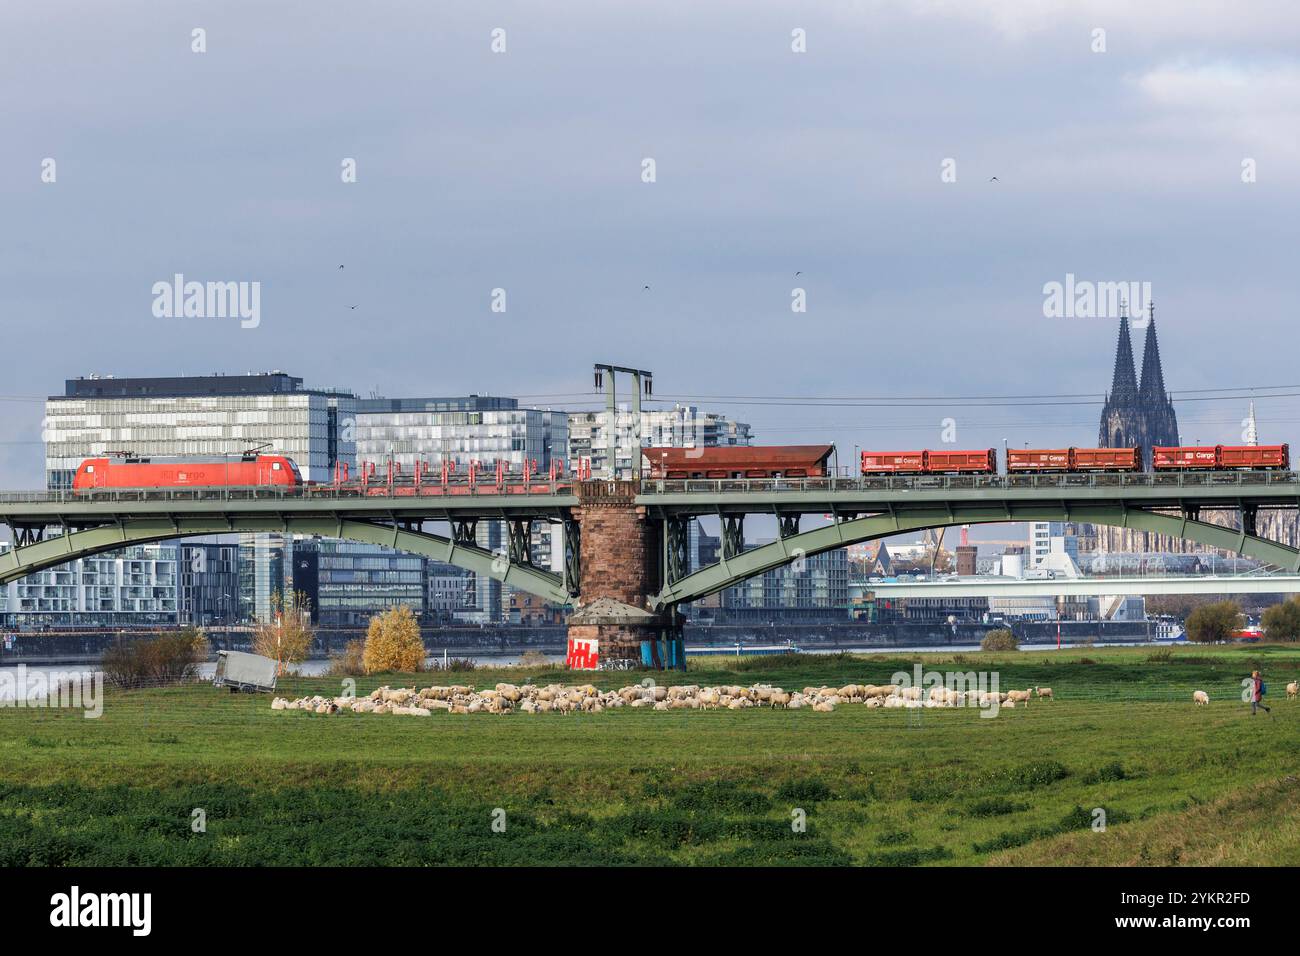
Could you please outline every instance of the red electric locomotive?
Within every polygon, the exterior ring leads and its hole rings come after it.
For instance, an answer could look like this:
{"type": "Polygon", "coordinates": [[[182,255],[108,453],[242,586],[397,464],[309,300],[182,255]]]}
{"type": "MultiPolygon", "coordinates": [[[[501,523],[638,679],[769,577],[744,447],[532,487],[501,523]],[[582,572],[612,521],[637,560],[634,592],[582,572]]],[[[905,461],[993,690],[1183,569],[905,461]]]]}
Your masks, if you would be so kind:
{"type": "Polygon", "coordinates": [[[98,489],[144,489],[210,487],[246,487],[263,486],[296,487],[304,484],[296,462],[286,457],[273,455],[246,455],[239,457],[123,457],[86,459],[78,468],[72,485],[74,492],[86,492],[98,489]]]}

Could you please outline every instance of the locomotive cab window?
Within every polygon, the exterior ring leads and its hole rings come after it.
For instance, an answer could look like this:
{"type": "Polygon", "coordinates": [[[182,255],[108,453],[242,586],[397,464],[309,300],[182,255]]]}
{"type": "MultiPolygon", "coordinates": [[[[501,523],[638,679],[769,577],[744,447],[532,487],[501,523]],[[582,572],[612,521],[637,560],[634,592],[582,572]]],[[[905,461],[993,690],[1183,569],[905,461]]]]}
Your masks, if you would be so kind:
{"type": "Polygon", "coordinates": [[[94,473],[94,469],[95,470],[93,465],[87,465],[85,469],[87,473],[94,473]]]}
{"type": "Polygon", "coordinates": [[[273,470],[281,470],[281,462],[274,462],[272,465],[273,470]]]}

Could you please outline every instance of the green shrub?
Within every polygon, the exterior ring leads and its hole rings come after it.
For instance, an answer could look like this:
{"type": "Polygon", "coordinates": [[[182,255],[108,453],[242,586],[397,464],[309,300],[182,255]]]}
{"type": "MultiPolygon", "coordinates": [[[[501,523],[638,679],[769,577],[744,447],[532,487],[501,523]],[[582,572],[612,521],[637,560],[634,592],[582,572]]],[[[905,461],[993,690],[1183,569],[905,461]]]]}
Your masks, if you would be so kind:
{"type": "Polygon", "coordinates": [[[1008,629],[998,629],[987,632],[981,642],[981,651],[1014,651],[1019,649],[1019,643],[1012,631],[1008,629]]]}

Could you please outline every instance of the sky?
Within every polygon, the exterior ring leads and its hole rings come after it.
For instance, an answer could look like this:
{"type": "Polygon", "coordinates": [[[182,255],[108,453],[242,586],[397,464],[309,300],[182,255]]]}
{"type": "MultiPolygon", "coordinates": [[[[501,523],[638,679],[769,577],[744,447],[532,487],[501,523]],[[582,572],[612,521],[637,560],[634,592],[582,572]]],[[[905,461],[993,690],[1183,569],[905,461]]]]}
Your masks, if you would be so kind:
{"type": "Polygon", "coordinates": [[[949,418],[957,446],[1093,444],[1117,338],[1115,316],[1045,316],[1045,284],[1067,280],[1150,283],[1165,369],[1186,442],[1238,441],[1252,387],[1263,442],[1300,438],[1300,375],[1295,370],[1295,256],[1300,173],[1300,7],[1290,2],[1209,3],[1202,0],[965,0],[558,2],[138,0],[6,0],[0,21],[0,488],[41,486],[40,401],[76,374],[159,375],[282,369],[317,385],[391,396],[505,394],[554,408],[599,407],[590,366],[601,361],[653,370],[657,399],[687,401],[749,421],[759,443],[836,442],[841,449],[935,447],[949,418]],[[157,316],[154,283],[185,280],[261,284],[256,328],[229,317],[157,316]]]}

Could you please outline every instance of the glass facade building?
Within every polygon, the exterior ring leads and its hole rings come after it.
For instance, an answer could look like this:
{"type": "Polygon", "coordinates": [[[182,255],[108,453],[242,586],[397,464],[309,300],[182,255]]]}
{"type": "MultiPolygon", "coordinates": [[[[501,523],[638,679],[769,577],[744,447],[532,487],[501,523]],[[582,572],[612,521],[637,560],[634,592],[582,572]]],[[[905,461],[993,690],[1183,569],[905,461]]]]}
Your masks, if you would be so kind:
{"type": "MultiPolygon", "coordinates": [[[[511,475],[521,475],[525,461],[535,462],[539,473],[546,474],[553,459],[563,465],[570,448],[567,413],[519,406],[517,399],[495,396],[473,396],[432,398],[364,399],[357,402],[355,436],[357,461],[376,463],[381,474],[390,457],[406,475],[412,474],[418,461],[438,473],[444,461],[454,466],[456,475],[465,476],[471,462],[477,462],[484,478],[492,474],[498,461],[504,462],[511,475]]],[[[509,592],[495,579],[473,576],[473,608],[457,607],[461,617],[488,623],[504,621],[509,603],[509,592]]],[[[536,565],[554,569],[564,554],[560,527],[540,522],[534,528],[532,557],[536,565]]],[[[501,522],[479,521],[476,530],[476,544],[496,553],[505,547],[506,535],[501,522]]]]}
{"type": "Polygon", "coordinates": [[[286,590],[291,587],[304,592],[311,603],[317,623],[326,627],[366,627],[373,615],[404,605],[410,608],[417,619],[424,619],[426,610],[426,560],[421,557],[375,545],[318,538],[300,538],[292,542],[291,562],[295,568],[314,567],[314,571],[305,580],[300,574],[286,584],[286,590]]]}
{"type": "MultiPolygon", "coordinates": [[[[701,412],[697,406],[675,405],[668,409],[643,409],[641,415],[642,447],[694,448],[752,444],[751,426],[715,413],[701,412]]],[[[575,468],[580,460],[590,460],[593,476],[604,476],[609,466],[608,414],[605,410],[569,413],[568,433],[570,465],[575,468]]],[[[635,424],[630,406],[620,405],[616,410],[616,467],[618,476],[627,477],[631,472],[631,453],[635,424]]]]}
{"type": "Polygon", "coordinates": [[[303,389],[301,379],[279,372],[233,376],[220,375],[176,378],[79,378],[66,381],[65,395],[49,397],[45,405],[46,484],[51,489],[69,488],[77,468],[84,459],[122,451],[139,456],[187,456],[238,455],[252,448],[293,458],[306,480],[329,481],[336,461],[355,464],[355,446],[351,436],[356,413],[356,398],[349,392],[303,389]]]}
{"type": "Polygon", "coordinates": [[[9,625],[80,626],[131,626],[173,624],[178,623],[177,546],[168,544],[149,544],[129,547],[119,552],[83,558],[58,567],[26,576],[3,587],[5,616],[9,625]]]}
{"type": "Polygon", "coordinates": [[[568,446],[567,413],[519,407],[516,399],[486,396],[469,396],[461,398],[387,399],[363,399],[356,403],[356,456],[359,461],[386,462],[390,457],[400,465],[403,474],[412,474],[417,460],[439,470],[444,461],[455,465],[459,474],[464,475],[472,461],[489,470],[502,460],[513,474],[521,473],[524,461],[535,461],[542,472],[547,470],[553,457],[564,462],[568,446]]]}

